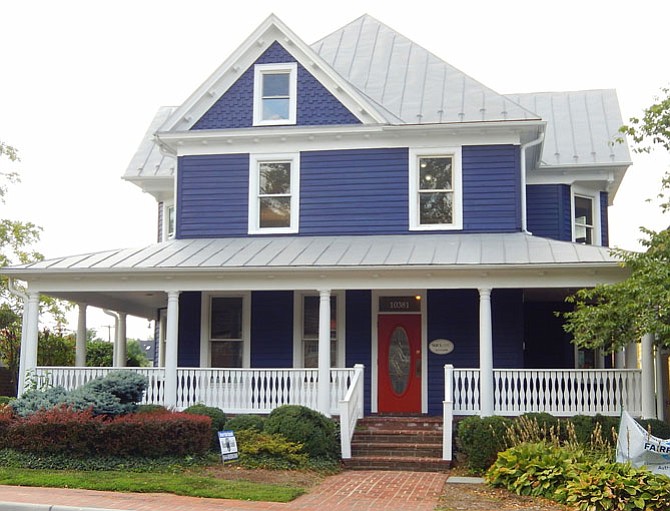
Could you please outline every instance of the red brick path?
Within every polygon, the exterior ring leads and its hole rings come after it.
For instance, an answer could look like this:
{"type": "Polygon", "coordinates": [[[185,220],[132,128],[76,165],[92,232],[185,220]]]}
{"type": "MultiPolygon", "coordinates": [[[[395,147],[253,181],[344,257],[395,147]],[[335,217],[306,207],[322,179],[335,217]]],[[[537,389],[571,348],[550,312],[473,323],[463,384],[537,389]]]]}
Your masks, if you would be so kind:
{"type": "Polygon", "coordinates": [[[357,511],[372,510],[395,511],[433,511],[448,475],[441,473],[373,471],[346,471],[340,474],[329,477],[309,493],[289,503],[250,502],[231,500],[184,497],[167,494],[133,494],[52,488],[39,488],[0,486],[0,501],[72,506],[140,511],[258,511],[280,510],[319,511],[357,511]]]}

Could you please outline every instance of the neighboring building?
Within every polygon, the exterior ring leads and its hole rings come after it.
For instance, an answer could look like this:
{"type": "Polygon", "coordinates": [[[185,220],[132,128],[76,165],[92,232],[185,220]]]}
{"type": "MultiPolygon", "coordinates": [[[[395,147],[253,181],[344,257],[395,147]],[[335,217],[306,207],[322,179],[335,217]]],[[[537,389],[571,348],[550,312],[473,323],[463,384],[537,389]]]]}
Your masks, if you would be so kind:
{"type": "MultiPolygon", "coordinates": [[[[327,413],[336,413],[357,364],[364,365],[364,412],[442,414],[445,395],[445,363],[455,366],[455,413],[516,413],[539,408],[558,413],[614,413],[622,400],[587,409],[588,399],[531,402],[530,393],[575,387],[574,372],[551,370],[612,367],[612,360],[575,349],[554,312],[567,309],[563,298],[578,288],[622,280],[624,273],[608,250],[608,210],[631,159],[625,144],[611,144],[622,121],[614,90],[500,95],[369,16],[364,16],[310,46],[272,15],[181,106],[160,108],[124,177],[157,199],[158,243],[145,247],[74,256],[5,269],[6,275],[28,282],[30,303],[41,293],[159,321],[157,366],[164,367],[155,398],[175,407],[201,400],[233,412],[265,410],[283,402],[302,400],[327,413]],[[553,379],[532,389],[528,368],[553,379]],[[247,368],[255,371],[223,371],[184,368],[247,368]],[[250,373],[247,391],[232,391],[250,373]]],[[[37,312],[31,307],[24,370],[35,367],[31,336],[36,336],[37,312]]]]}

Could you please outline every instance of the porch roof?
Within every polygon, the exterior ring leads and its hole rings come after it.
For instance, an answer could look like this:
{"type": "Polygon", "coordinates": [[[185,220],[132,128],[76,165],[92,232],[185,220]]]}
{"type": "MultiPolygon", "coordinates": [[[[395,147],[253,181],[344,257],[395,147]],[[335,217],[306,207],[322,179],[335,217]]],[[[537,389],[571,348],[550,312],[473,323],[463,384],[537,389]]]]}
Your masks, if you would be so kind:
{"type": "Polygon", "coordinates": [[[331,269],[359,267],[374,268],[435,267],[441,268],[481,266],[486,267],[509,266],[571,266],[575,265],[616,266],[619,262],[610,252],[608,248],[553,240],[522,233],[499,233],[495,234],[418,234],[398,235],[255,237],[204,239],[177,239],[140,248],[118,249],[79,255],[60,257],[2,269],[3,273],[12,277],[23,278],[54,273],[70,273],[175,271],[240,270],[256,268],[287,269],[331,269]]]}

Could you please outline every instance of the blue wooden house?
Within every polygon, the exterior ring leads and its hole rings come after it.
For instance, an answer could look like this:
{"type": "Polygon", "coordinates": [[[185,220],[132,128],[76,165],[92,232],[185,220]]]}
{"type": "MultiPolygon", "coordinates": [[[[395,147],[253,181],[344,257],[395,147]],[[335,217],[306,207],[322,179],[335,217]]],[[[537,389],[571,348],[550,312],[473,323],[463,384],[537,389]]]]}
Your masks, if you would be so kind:
{"type": "Polygon", "coordinates": [[[84,369],[85,348],[79,343],[77,368],[36,368],[37,299],[41,293],[81,303],[80,333],[87,305],[116,310],[122,338],[126,314],[157,320],[156,367],[143,370],[153,381],[145,399],[180,408],[200,401],[234,413],[264,413],[285,402],[306,404],[353,425],[361,415],[398,413],[442,417],[448,408],[455,414],[511,415],[540,410],[562,415],[578,413],[619,413],[620,407],[639,408],[639,372],[598,353],[575,350],[554,311],[566,310],[564,298],[578,288],[617,281],[626,276],[608,250],[608,209],[631,162],[626,144],[611,144],[622,121],[614,90],[502,95],[485,86],[373,18],[365,15],[313,44],[306,44],[275,16],[270,16],[181,106],[160,108],[123,177],[157,199],[159,240],[150,246],[65,257],[4,270],[10,277],[27,282],[23,374],[32,373],[71,387],[104,370],[84,369]]]}

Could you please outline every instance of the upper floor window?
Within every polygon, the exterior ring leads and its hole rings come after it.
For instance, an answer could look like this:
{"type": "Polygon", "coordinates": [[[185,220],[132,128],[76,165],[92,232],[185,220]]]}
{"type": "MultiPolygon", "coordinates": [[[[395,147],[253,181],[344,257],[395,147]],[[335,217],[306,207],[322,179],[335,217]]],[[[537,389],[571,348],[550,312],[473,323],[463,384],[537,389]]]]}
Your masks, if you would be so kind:
{"type": "Polygon", "coordinates": [[[296,62],[286,64],[259,64],[255,66],[254,95],[254,106],[253,115],[254,125],[283,125],[296,123],[297,67],[296,62]]]}
{"type": "Polygon", "coordinates": [[[175,208],[174,203],[170,202],[165,202],[163,205],[163,240],[173,239],[175,236],[176,216],[176,212],[175,208]]]}
{"type": "Polygon", "coordinates": [[[294,153],[271,155],[251,155],[250,160],[249,205],[249,233],[292,233],[298,231],[299,183],[299,153],[294,153]]]}
{"type": "Polygon", "coordinates": [[[441,149],[411,149],[409,167],[410,219],[410,229],[417,230],[462,229],[461,160],[460,148],[441,149]]]}
{"type": "Polygon", "coordinates": [[[589,244],[598,244],[595,237],[594,208],[594,199],[590,197],[574,195],[574,210],[573,223],[574,241],[578,243],[589,244]]]}

